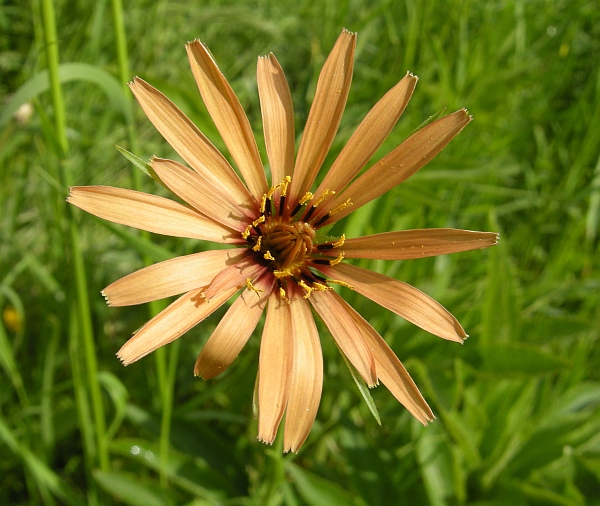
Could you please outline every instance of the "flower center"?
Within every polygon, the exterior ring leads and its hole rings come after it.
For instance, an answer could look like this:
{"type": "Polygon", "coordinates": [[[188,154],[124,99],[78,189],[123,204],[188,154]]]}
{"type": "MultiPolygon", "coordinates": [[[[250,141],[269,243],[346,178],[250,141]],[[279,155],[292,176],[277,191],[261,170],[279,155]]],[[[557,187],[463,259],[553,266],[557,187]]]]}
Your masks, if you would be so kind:
{"type": "Polygon", "coordinates": [[[262,228],[262,238],[261,251],[270,252],[276,270],[290,269],[292,271],[301,267],[306,256],[311,254],[313,250],[313,242],[315,238],[315,231],[310,224],[303,222],[279,222],[269,219],[262,228]]]}
{"type": "MultiPolygon", "coordinates": [[[[260,206],[260,215],[247,226],[242,236],[257,255],[257,261],[268,266],[276,280],[281,298],[289,302],[288,296],[291,282],[303,289],[307,298],[314,291],[331,290],[329,283],[336,283],[352,288],[347,284],[339,280],[327,279],[317,272],[319,265],[335,265],[343,260],[343,251],[334,259],[327,252],[344,244],[344,234],[338,241],[316,244],[316,229],[330,216],[339,210],[353,204],[349,201],[334,209],[313,224],[310,218],[320,203],[335,192],[326,190],[324,194],[316,199],[312,193],[307,193],[293,210],[286,206],[286,196],[287,188],[292,179],[288,176],[282,183],[270,188],[269,192],[263,195],[260,206]]],[[[249,289],[259,292],[252,284],[252,279],[248,278],[246,282],[249,289]]]]}

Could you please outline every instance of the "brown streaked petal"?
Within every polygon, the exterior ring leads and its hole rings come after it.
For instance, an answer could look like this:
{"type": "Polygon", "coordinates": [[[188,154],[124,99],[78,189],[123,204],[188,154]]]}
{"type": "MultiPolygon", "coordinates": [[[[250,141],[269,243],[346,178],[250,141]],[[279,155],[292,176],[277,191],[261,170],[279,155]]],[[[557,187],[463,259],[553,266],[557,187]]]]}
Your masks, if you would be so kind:
{"type": "Polygon", "coordinates": [[[270,295],[265,323],[261,343],[259,361],[258,386],[258,440],[265,443],[272,444],[288,401],[293,355],[292,324],[290,307],[274,291],[270,295]]]}
{"type": "Polygon", "coordinates": [[[433,334],[445,339],[461,343],[468,337],[459,322],[446,309],[433,299],[410,285],[384,275],[352,265],[341,263],[334,266],[319,265],[318,268],[326,275],[333,279],[340,280],[351,285],[358,292],[384,307],[396,313],[412,323],[433,334]]]}
{"type": "Polygon", "coordinates": [[[291,175],[294,161],[295,132],[294,127],[294,113],[291,95],[285,75],[275,56],[271,52],[269,56],[259,57],[257,67],[257,80],[263,124],[264,135],[267,153],[270,165],[273,185],[279,184],[286,176],[291,175]]]}
{"type": "Polygon", "coordinates": [[[231,155],[235,161],[247,184],[251,194],[258,200],[267,192],[268,187],[262,163],[253,133],[246,115],[237,97],[215,62],[204,44],[197,40],[185,45],[193,74],[204,102],[231,155]]]}
{"type": "Polygon", "coordinates": [[[290,381],[289,396],[286,415],[284,435],[284,451],[297,452],[308,436],[316,416],[321,397],[323,378],[323,360],[319,337],[315,322],[308,305],[299,292],[291,293],[290,302],[290,308],[292,320],[293,340],[293,362],[290,381]]]}
{"type": "Polygon", "coordinates": [[[258,296],[253,290],[245,289],[228,310],[221,320],[198,356],[194,369],[194,374],[201,377],[205,380],[215,377],[227,369],[243,348],[256,327],[264,309],[267,299],[272,288],[272,284],[262,283],[256,283],[255,287],[264,291],[258,296]]]}
{"type": "Polygon", "coordinates": [[[376,368],[373,356],[362,335],[344,306],[341,302],[341,297],[334,292],[321,292],[313,291],[309,300],[330,331],[340,349],[356,369],[367,384],[371,388],[377,385],[377,377],[376,368]]]}
{"type": "Polygon", "coordinates": [[[211,181],[214,186],[231,195],[232,200],[253,209],[257,208],[256,201],[251,196],[227,160],[189,119],[163,94],[140,78],[136,78],[129,86],[148,118],[177,153],[196,171],[211,181]]]}
{"type": "Polygon", "coordinates": [[[398,358],[378,332],[348,304],[340,298],[341,304],[345,306],[348,313],[353,320],[372,352],[376,365],[378,377],[396,398],[400,402],[404,405],[415,418],[425,425],[435,418],[432,411],[419,391],[416,385],[398,358]]]}
{"type": "Polygon", "coordinates": [[[243,253],[240,249],[209,251],[178,257],[149,266],[132,273],[112,283],[101,292],[110,306],[124,306],[140,304],[176,295],[209,285],[216,276],[230,264],[239,260],[243,253]]]}
{"type": "Polygon", "coordinates": [[[131,190],[106,186],[89,186],[85,187],[71,187],[67,201],[83,210],[108,221],[163,235],[211,241],[221,243],[238,244],[242,242],[240,234],[229,228],[174,201],[153,195],[131,190]]]}
{"type": "MultiPolygon", "coordinates": [[[[363,258],[389,260],[399,260],[414,259],[454,253],[486,248],[498,244],[498,233],[482,232],[445,228],[436,229],[420,229],[381,233],[352,239],[346,239],[342,247],[345,258],[363,258]]],[[[332,256],[338,256],[339,252],[337,249],[322,250],[322,253],[332,256]]]]}
{"type": "Polygon", "coordinates": [[[320,73],[313,103],[311,107],[300,145],[293,174],[290,193],[290,207],[294,207],[302,195],[310,189],[316,175],[324,160],[337,132],[345,106],[352,79],[356,41],[356,34],[345,29],[338,38],[320,73]]]}
{"type": "Polygon", "coordinates": [[[385,140],[397,122],[409,102],[418,79],[418,78],[409,72],[398,84],[388,91],[368,113],[351,137],[335,161],[314,195],[321,195],[327,188],[339,192],[357,175],[385,140]]]}
{"type": "Polygon", "coordinates": [[[124,365],[129,365],[162,346],[174,341],[215,311],[229,299],[239,288],[234,286],[225,290],[208,301],[202,297],[202,289],[194,290],[185,294],[149,321],[131,338],[125,344],[119,351],[117,355],[124,365]]]}
{"type": "Polygon", "coordinates": [[[246,280],[250,278],[251,282],[261,277],[267,270],[266,266],[256,263],[251,252],[249,254],[247,249],[237,262],[230,265],[219,273],[213,280],[207,289],[204,295],[209,299],[230,286],[236,286],[240,287],[246,284],[246,280]]]}
{"type": "Polygon", "coordinates": [[[323,223],[332,223],[344,217],[363,205],[385,193],[408,178],[435,157],[472,119],[466,109],[461,109],[427,125],[412,135],[390,153],[377,162],[356,180],[320,212],[325,215],[327,210],[334,208],[349,199],[352,201],[353,205],[342,210],[323,223]]]}
{"type": "Polygon", "coordinates": [[[174,161],[166,159],[152,158],[151,165],[165,185],[179,197],[202,213],[214,220],[239,232],[243,231],[251,219],[246,214],[247,210],[230,201],[222,192],[201,175],[174,161]]]}

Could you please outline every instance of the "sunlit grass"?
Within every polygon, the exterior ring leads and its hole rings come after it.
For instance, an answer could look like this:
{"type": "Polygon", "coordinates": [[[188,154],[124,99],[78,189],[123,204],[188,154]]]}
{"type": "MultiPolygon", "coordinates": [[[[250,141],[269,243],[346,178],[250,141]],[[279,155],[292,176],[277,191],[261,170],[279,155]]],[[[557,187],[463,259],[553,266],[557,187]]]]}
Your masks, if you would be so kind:
{"type": "Polygon", "coordinates": [[[5,504],[216,504],[574,504],[594,503],[600,495],[600,357],[596,347],[600,314],[600,156],[600,18],[596,4],[588,1],[394,2],[210,2],[124,2],[124,32],[119,32],[119,2],[65,2],[55,3],[60,68],[53,70],[46,49],[41,2],[0,6],[0,203],[0,385],[0,503],[5,504]],[[349,290],[344,295],[384,336],[417,381],[438,419],[424,429],[382,387],[371,391],[381,417],[382,427],[373,419],[329,336],[322,331],[325,360],[325,391],[314,429],[298,455],[281,455],[279,439],[272,448],[257,443],[251,403],[257,367],[259,331],[224,376],[205,383],[192,376],[194,359],[224,310],[160,353],[123,369],[114,353],[157,307],[107,308],[99,292],[104,286],[147,263],[205,248],[203,244],[138,233],[65,208],[66,184],[109,184],[164,194],[164,189],[136,169],[113,147],[117,143],[146,160],[152,155],[175,156],[124,90],[123,81],[138,74],[170,96],[223,152],[225,148],[200,99],[182,45],[195,37],[207,43],[244,105],[264,154],[255,72],[257,55],[274,51],[286,72],[297,114],[297,131],[305,122],[320,67],[343,26],[359,33],[354,77],[346,111],[326,167],[372,105],[409,70],[420,77],[414,97],[381,151],[389,151],[432,114],[465,106],[476,119],[437,158],[408,181],[338,225],[348,236],[409,228],[450,227],[501,232],[501,244],[491,250],[404,262],[368,262],[369,267],[411,283],[443,303],[462,323],[471,337],[463,347],[438,340],[349,290]],[[48,86],[48,75],[61,77],[67,151],[56,118],[61,111],[48,86]],[[94,353],[87,356],[81,329],[81,303],[90,310],[94,353]],[[88,303],[76,291],[78,275],[86,280],[88,303]],[[13,114],[24,101],[32,106],[16,119],[13,114]],[[97,360],[98,372],[91,376],[87,360],[97,360]],[[94,387],[101,394],[100,406],[93,410],[94,387]],[[76,274],[79,247],[84,270],[76,274]],[[108,463],[97,455],[106,446],[108,463]]]}

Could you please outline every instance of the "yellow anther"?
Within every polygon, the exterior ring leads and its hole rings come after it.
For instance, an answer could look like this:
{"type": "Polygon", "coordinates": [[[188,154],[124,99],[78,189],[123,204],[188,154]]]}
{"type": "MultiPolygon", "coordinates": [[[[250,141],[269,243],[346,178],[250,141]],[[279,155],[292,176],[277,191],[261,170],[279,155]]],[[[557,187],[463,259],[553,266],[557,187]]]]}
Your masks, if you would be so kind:
{"type": "Polygon", "coordinates": [[[274,270],[273,273],[276,278],[280,278],[291,277],[292,275],[291,271],[288,269],[284,269],[286,270],[274,270]]]}
{"type": "Polygon", "coordinates": [[[274,258],[269,251],[265,251],[267,252],[263,255],[266,260],[275,260],[274,258]]]}
{"type": "Polygon", "coordinates": [[[279,290],[279,294],[281,298],[285,300],[287,304],[290,304],[290,302],[285,291],[283,287],[280,287],[279,290]]]}
{"type": "Polygon", "coordinates": [[[249,237],[251,229],[252,229],[253,225],[254,224],[251,224],[247,226],[244,232],[241,234],[244,239],[246,239],[249,237]]]}
{"type": "Polygon", "coordinates": [[[304,296],[305,300],[309,298],[311,293],[313,290],[314,289],[310,287],[302,280],[301,279],[298,283],[299,286],[304,289],[306,293],[304,296]]]}
{"type": "Polygon", "coordinates": [[[264,291],[255,287],[254,287],[251,281],[251,278],[247,278],[246,281],[246,283],[247,289],[252,291],[256,293],[259,298],[260,298],[260,293],[264,291]]]}
{"type": "Polygon", "coordinates": [[[353,205],[353,204],[350,198],[348,198],[347,201],[331,210],[327,215],[332,216],[336,214],[344,209],[353,205]]]}
{"type": "Polygon", "coordinates": [[[333,266],[338,264],[343,260],[344,256],[344,252],[341,252],[335,259],[330,261],[330,265],[333,266]]]}
{"type": "Polygon", "coordinates": [[[266,195],[267,200],[271,200],[274,193],[276,189],[280,187],[280,184],[276,185],[271,187],[266,195]]]}
{"type": "Polygon", "coordinates": [[[316,291],[323,291],[332,290],[332,287],[329,286],[318,282],[313,282],[313,290],[316,291]]]}
{"type": "Polygon", "coordinates": [[[289,185],[291,181],[291,177],[288,175],[289,176],[285,176],[284,180],[280,183],[281,192],[281,196],[284,197],[286,196],[288,185],[289,185]]]}
{"type": "Polygon", "coordinates": [[[334,283],[352,290],[355,290],[355,288],[351,285],[343,281],[339,280],[332,279],[328,279],[327,282],[330,283],[334,283]]]}
{"type": "Polygon", "coordinates": [[[253,247],[252,250],[257,252],[260,251],[261,248],[262,236],[259,236],[256,243],[253,247]]]}
{"type": "Polygon", "coordinates": [[[261,216],[252,222],[252,226],[256,227],[257,226],[261,223],[264,223],[265,221],[265,217],[266,216],[262,215],[261,216]]]}
{"type": "Polygon", "coordinates": [[[265,212],[266,204],[267,199],[271,197],[268,196],[268,194],[263,194],[263,195],[261,199],[260,212],[263,213],[265,212]]]}
{"type": "Polygon", "coordinates": [[[331,195],[335,195],[336,192],[335,191],[331,191],[328,189],[326,189],[324,193],[317,199],[317,201],[312,204],[312,207],[316,208],[327,196],[331,195]]]}
{"type": "Polygon", "coordinates": [[[314,194],[310,192],[306,192],[304,196],[302,198],[299,203],[301,205],[303,205],[314,198],[314,194]]]}
{"type": "Polygon", "coordinates": [[[344,243],[346,238],[345,234],[342,234],[342,235],[338,241],[332,244],[333,248],[337,248],[342,246],[344,243]]]}

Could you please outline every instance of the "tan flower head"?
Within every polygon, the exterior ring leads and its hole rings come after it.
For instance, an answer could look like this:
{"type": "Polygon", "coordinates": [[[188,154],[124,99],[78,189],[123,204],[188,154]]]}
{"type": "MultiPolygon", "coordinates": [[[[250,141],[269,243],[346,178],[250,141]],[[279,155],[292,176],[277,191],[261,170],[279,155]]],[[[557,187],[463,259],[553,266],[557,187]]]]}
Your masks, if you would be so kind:
{"type": "Polygon", "coordinates": [[[200,93],[244,181],[240,179],[227,160],[169,99],[138,77],[129,86],[152,123],[192,169],[168,159],[152,158],[151,165],[159,179],[190,207],[168,199],[125,189],[106,187],[73,187],[67,201],[101,218],[156,233],[211,241],[231,245],[230,249],[201,252],[169,260],[139,270],[109,285],[102,293],[112,307],[137,304],[185,293],[140,329],[117,353],[126,366],[186,333],[241,290],[200,353],[193,372],[207,380],[227,369],[253,333],[266,306],[266,319],[261,340],[258,381],[258,439],[272,444],[285,411],[284,450],[297,451],[306,439],[316,415],[321,396],[323,367],[319,336],[310,305],[325,322],[340,349],[370,387],[382,381],[394,396],[424,425],[434,416],[404,367],[376,330],[331,288],[335,284],[349,287],[438,337],[461,343],[467,336],[458,321],[438,303],[409,284],[343,262],[347,257],[393,260],[417,258],[482,248],[496,244],[497,234],[449,229],[409,230],[348,239],[344,236],[321,243],[318,229],[335,222],[404,181],[432,159],[472,119],[464,109],[427,124],[358,177],[361,170],[387,137],[410,99],[418,78],[409,73],[375,105],[362,121],[313,194],[311,189],[337,131],[351,84],[356,34],[343,30],[321,72],[314,99],[296,158],[292,100],[285,76],[274,54],[258,59],[257,79],[271,179],[269,185],[249,122],[238,99],[205,46],[199,40],[187,44],[187,53],[200,93]]]}

